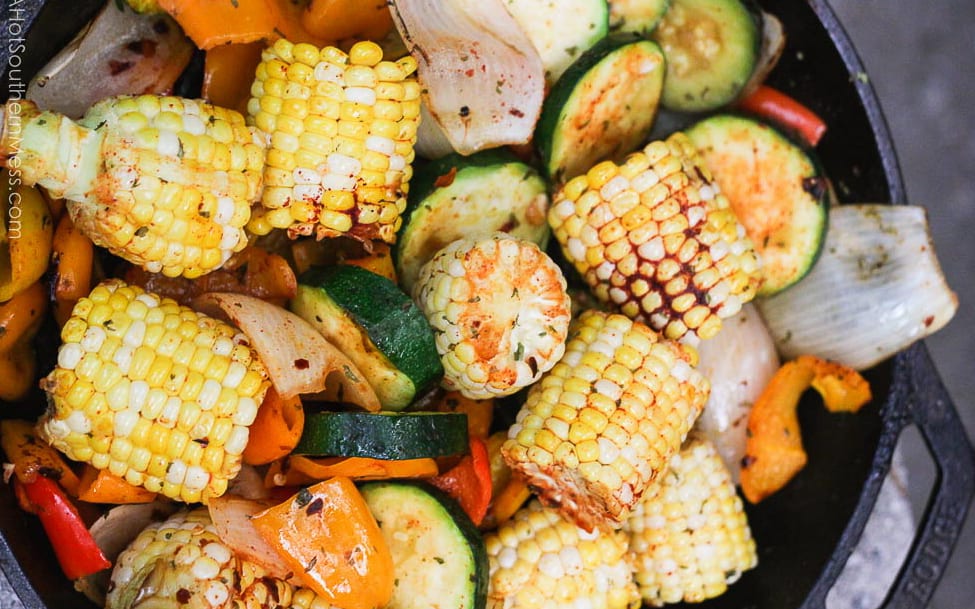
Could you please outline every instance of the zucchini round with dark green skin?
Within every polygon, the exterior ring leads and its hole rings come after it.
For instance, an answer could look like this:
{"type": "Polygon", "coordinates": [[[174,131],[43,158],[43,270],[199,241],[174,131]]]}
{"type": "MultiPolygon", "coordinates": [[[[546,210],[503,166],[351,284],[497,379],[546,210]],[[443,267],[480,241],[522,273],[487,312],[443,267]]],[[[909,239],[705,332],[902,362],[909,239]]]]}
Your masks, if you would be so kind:
{"type": "Polygon", "coordinates": [[[651,36],[660,44],[667,59],[667,68],[662,97],[662,105],[668,109],[686,112],[701,112],[715,109],[733,101],[748,82],[757,64],[761,48],[761,13],[752,6],[749,0],[672,0],[671,5],[651,36]]]}
{"type": "Polygon", "coordinates": [[[700,152],[715,181],[729,201],[751,240],[762,261],[763,282],[758,291],[758,296],[769,296],[785,289],[800,280],[813,266],[821,250],[827,229],[829,192],[828,183],[813,152],[793,141],[775,128],[751,118],[730,114],[719,114],[700,121],[689,127],[685,132],[700,152]]]}
{"type": "Polygon", "coordinates": [[[550,233],[546,218],[548,203],[548,186],[538,171],[505,149],[490,149],[465,157],[455,153],[434,161],[418,169],[411,180],[408,204],[393,252],[398,278],[405,291],[411,291],[421,268],[436,252],[457,239],[485,236],[501,231],[535,243],[544,249],[550,233]]]}
{"type": "Polygon", "coordinates": [[[664,56],[658,44],[632,34],[615,34],[603,39],[574,62],[554,86],[545,100],[534,138],[549,177],[556,183],[564,182],[587,171],[594,164],[603,160],[619,160],[644,142],[651,129],[664,83],[664,56]]]}
{"type": "Polygon", "coordinates": [[[421,412],[401,413],[334,412],[307,413],[301,437],[293,452],[300,455],[361,457],[390,460],[400,460],[449,456],[463,454],[469,450],[467,415],[460,413],[421,412]]]}
{"type": "Polygon", "coordinates": [[[402,481],[366,482],[360,490],[386,541],[392,555],[395,575],[393,596],[386,609],[485,609],[489,575],[488,558],[482,536],[470,519],[455,501],[437,489],[423,483],[402,481]]]}
{"type": "Polygon", "coordinates": [[[410,404],[418,394],[434,385],[444,374],[435,343],[433,331],[422,313],[408,296],[391,280],[360,267],[349,265],[336,265],[325,267],[314,267],[300,276],[297,291],[289,306],[292,311],[307,321],[348,356],[364,374],[385,410],[401,410],[410,404]]]}

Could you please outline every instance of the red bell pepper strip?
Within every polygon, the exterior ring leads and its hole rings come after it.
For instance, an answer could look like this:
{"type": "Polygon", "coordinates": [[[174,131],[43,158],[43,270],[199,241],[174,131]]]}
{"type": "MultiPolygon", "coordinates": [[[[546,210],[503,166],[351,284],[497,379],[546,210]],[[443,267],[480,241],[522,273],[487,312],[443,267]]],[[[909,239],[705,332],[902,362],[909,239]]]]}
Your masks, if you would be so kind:
{"type": "Polygon", "coordinates": [[[55,552],[56,556],[65,575],[72,580],[96,573],[111,566],[111,562],[106,558],[82,520],[76,508],[58,484],[49,478],[38,476],[35,481],[27,483],[15,482],[22,485],[24,497],[29,504],[30,511],[38,516],[55,552]]]}
{"type": "Polygon", "coordinates": [[[814,112],[793,98],[767,85],[761,85],[751,94],[739,101],[738,106],[741,110],[755,114],[793,131],[798,134],[811,146],[815,147],[827,129],[826,123],[814,112]]]}
{"type": "Polygon", "coordinates": [[[428,479],[432,484],[456,500],[475,524],[479,526],[486,514],[491,500],[492,489],[488,451],[484,440],[475,436],[469,436],[470,454],[464,456],[454,467],[435,477],[428,479]]]}

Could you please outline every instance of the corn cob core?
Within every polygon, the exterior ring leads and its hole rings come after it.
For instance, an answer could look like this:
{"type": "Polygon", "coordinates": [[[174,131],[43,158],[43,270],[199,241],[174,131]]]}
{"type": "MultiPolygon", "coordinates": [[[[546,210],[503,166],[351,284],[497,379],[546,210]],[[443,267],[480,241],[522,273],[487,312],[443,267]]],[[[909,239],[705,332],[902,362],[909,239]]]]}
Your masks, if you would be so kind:
{"type": "Polygon", "coordinates": [[[98,245],[152,272],[161,272],[169,276],[197,277],[222,266],[231,255],[247,246],[247,239],[243,229],[250,217],[250,206],[261,194],[264,147],[255,139],[239,113],[196,100],[144,95],[107,99],[94,105],[78,123],[52,112],[39,112],[31,102],[22,102],[18,128],[22,136],[15,150],[3,145],[4,156],[15,155],[25,183],[45,186],[53,196],[68,198],[68,210],[76,225],[98,245]]]}
{"type": "Polygon", "coordinates": [[[41,383],[48,394],[50,406],[38,425],[42,436],[71,459],[89,463],[154,492],[190,503],[221,495],[240,468],[249,430],[269,384],[266,371],[244,335],[225,323],[114,279],[98,285],[89,296],[78,301],[62,331],[56,367],[41,383]]]}
{"type": "Polygon", "coordinates": [[[685,438],[707,399],[710,387],[705,377],[693,368],[697,355],[692,347],[660,338],[648,327],[619,314],[586,311],[573,322],[564,358],[531,389],[501,449],[506,463],[534,489],[545,504],[557,506],[567,518],[583,528],[619,528],[650,483],[662,472],[685,438]]]}
{"type": "Polygon", "coordinates": [[[570,301],[566,291],[566,282],[558,266],[533,243],[501,233],[486,238],[457,240],[440,250],[421,270],[414,288],[414,298],[435,331],[435,341],[445,369],[442,385],[473,399],[484,399],[512,394],[534,382],[563,356],[570,319],[570,301]]]}
{"type": "Polygon", "coordinates": [[[652,606],[681,602],[700,602],[720,595],[746,571],[757,565],[757,554],[741,499],[737,494],[731,476],[712,443],[704,439],[692,438],[670,462],[669,469],[647,492],[623,527],[629,538],[629,550],[636,568],[636,579],[644,602],[652,606]]]}
{"type": "Polygon", "coordinates": [[[586,531],[566,520],[554,509],[544,507],[537,500],[533,500],[495,531],[487,534],[485,540],[489,563],[488,609],[557,609],[576,607],[591,609],[619,609],[636,607],[639,603],[639,595],[632,578],[632,567],[627,558],[625,535],[616,531],[586,531]]]}
{"type": "Polygon", "coordinates": [[[597,164],[584,175],[572,179],[557,191],[547,218],[564,253],[602,302],[609,303],[631,318],[643,321],[669,338],[692,343],[715,336],[721,327],[721,319],[734,315],[743,304],[753,298],[760,281],[758,257],[726,198],[721,194],[687,136],[678,132],[667,140],[653,142],[618,165],[610,161],[597,164]]]}
{"type": "Polygon", "coordinates": [[[164,521],[151,524],[120,554],[115,563],[107,596],[106,609],[129,609],[133,607],[204,609],[244,608],[248,609],[289,607],[294,589],[291,584],[268,576],[264,570],[255,564],[237,557],[229,547],[223,544],[205,508],[182,510],[164,521]]]}
{"type": "Polygon", "coordinates": [[[266,134],[270,147],[264,176],[265,186],[260,208],[256,209],[248,230],[260,236],[275,228],[286,229],[292,238],[309,234],[321,238],[347,235],[362,240],[380,239],[393,244],[404,211],[419,120],[420,86],[414,75],[418,63],[408,55],[394,62],[383,60],[382,48],[370,41],[353,44],[348,54],[334,47],[318,48],[281,39],[264,51],[248,106],[249,120],[266,134]]]}

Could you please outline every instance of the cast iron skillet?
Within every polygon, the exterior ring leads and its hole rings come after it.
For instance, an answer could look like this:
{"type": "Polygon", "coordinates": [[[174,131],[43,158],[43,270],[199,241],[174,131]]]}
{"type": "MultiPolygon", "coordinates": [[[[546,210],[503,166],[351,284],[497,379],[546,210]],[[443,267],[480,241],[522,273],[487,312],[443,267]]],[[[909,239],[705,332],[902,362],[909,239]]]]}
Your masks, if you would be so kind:
{"type": "MultiPolygon", "coordinates": [[[[923,343],[919,343],[866,373],[877,398],[858,415],[830,415],[814,403],[803,404],[799,413],[810,464],[784,490],[758,506],[748,506],[750,522],[759,547],[760,563],[722,597],[699,606],[703,609],[819,609],[861,535],[888,470],[896,441],[905,427],[916,424],[926,442],[938,472],[932,495],[907,559],[885,603],[885,609],[924,607],[932,595],[957,539],[975,488],[975,454],[923,343]]],[[[876,98],[853,47],[829,6],[822,0],[779,2],[762,2],[783,21],[790,43],[770,83],[801,99],[827,120],[829,128],[817,151],[843,202],[905,202],[905,191],[889,133],[876,98]]],[[[62,576],[36,518],[20,512],[7,485],[0,485],[0,565],[28,609],[90,607],[62,576]]],[[[0,60],[4,66],[20,67],[21,73],[4,74],[5,85],[18,78],[26,81],[98,10],[101,0],[23,0],[24,13],[7,12],[5,19],[22,19],[14,29],[2,23],[5,37],[24,29],[28,51],[17,60],[16,40],[4,40],[0,60]]],[[[0,416],[35,415],[42,406],[39,399],[26,407],[0,404],[0,416]]]]}

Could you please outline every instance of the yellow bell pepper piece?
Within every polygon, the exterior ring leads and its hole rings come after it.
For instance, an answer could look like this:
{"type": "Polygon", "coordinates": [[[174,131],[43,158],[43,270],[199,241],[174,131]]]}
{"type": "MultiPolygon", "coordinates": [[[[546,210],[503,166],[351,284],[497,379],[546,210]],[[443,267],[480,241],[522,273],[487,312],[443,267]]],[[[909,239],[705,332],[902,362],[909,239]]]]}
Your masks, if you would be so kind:
{"type": "Polygon", "coordinates": [[[23,185],[17,172],[5,169],[0,172],[0,303],[7,301],[37,281],[45,271],[50,254],[53,235],[53,220],[46,201],[37,189],[23,185]]]}
{"type": "Polygon", "coordinates": [[[8,401],[18,400],[25,396],[36,381],[36,358],[32,341],[42,323],[47,306],[46,290],[42,282],[35,282],[8,301],[0,304],[0,379],[4,379],[0,386],[0,399],[8,401]]]}

